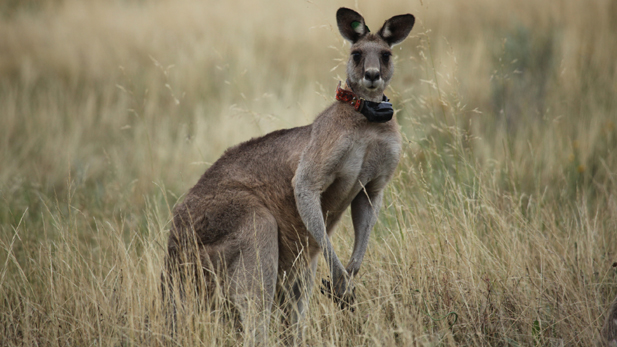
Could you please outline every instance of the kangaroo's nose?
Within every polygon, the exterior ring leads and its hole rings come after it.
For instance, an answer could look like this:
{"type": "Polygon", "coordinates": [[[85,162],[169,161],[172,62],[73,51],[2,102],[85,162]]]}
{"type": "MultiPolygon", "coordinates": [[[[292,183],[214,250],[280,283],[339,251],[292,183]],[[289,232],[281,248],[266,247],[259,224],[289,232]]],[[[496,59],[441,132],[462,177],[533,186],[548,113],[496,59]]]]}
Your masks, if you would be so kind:
{"type": "Polygon", "coordinates": [[[380,75],[379,70],[373,69],[365,71],[365,76],[364,76],[366,80],[373,82],[379,79],[380,77],[380,75]]]}

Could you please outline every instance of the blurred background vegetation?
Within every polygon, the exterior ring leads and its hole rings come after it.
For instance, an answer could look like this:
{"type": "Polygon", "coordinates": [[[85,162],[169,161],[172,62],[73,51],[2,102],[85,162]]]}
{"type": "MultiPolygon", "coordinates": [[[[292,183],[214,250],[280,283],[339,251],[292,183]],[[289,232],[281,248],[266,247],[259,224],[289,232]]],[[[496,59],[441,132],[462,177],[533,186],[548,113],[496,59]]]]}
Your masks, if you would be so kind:
{"type": "MultiPolygon", "coordinates": [[[[394,49],[396,70],[389,91],[405,140],[403,159],[387,196],[359,282],[360,304],[356,315],[341,312],[316,293],[307,322],[308,345],[591,345],[598,343],[605,307],[617,292],[617,216],[617,58],[617,2],[613,0],[573,1],[355,1],[67,0],[1,0],[0,5],[0,321],[0,345],[153,344],[166,340],[156,296],[171,208],[227,147],[276,129],[307,124],[332,101],[337,80],[344,80],[348,46],[337,32],[334,13],[341,5],[359,10],[375,31],[389,16],[412,12],[418,21],[409,38],[394,49]]],[[[198,314],[180,344],[234,343],[234,337],[198,314]]],[[[335,238],[339,254],[347,258],[354,240],[350,222],[345,220],[335,238]]]]}

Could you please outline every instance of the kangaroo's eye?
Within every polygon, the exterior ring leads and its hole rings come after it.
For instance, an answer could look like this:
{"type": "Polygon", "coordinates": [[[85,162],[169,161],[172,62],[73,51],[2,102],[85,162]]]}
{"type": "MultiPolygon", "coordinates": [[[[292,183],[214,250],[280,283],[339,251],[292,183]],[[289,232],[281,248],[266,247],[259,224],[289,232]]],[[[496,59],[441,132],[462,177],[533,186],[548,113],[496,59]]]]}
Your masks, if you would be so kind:
{"type": "Polygon", "coordinates": [[[382,58],[385,64],[386,63],[388,62],[390,57],[392,54],[389,52],[386,52],[382,53],[382,58]]]}
{"type": "Polygon", "coordinates": [[[360,62],[362,55],[360,52],[352,52],[352,54],[351,54],[353,58],[356,63],[360,62]]]}

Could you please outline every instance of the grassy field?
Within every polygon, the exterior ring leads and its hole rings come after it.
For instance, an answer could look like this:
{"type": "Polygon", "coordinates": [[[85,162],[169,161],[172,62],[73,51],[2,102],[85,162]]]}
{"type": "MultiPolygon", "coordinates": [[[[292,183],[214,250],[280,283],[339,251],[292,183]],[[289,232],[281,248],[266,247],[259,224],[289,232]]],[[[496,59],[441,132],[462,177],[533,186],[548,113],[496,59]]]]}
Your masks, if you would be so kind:
{"type": "MultiPolygon", "coordinates": [[[[617,2],[613,0],[575,1],[493,0],[447,1],[292,1],[2,0],[0,12],[0,346],[125,346],[136,345],[235,346],[238,336],[219,315],[194,311],[172,340],[166,329],[160,299],[159,283],[172,207],[228,146],[276,129],[307,124],[333,100],[337,81],[344,78],[348,46],[336,31],[335,10],[342,5],[361,11],[373,31],[392,15],[411,12],[418,19],[410,37],[395,49],[396,72],[388,92],[405,138],[403,158],[388,192],[356,285],[358,298],[356,312],[342,311],[315,290],[306,322],[305,344],[313,346],[598,346],[607,305],[617,294],[617,83],[617,2]]],[[[347,215],[332,240],[344,262],[353,247],[353,231],[347,215]]],[[[271,343],[279,344],[277,320],[273,318],[271,343]]],[[[325,262],[320,259],[317,279],[327,276],[325,262]]]]}

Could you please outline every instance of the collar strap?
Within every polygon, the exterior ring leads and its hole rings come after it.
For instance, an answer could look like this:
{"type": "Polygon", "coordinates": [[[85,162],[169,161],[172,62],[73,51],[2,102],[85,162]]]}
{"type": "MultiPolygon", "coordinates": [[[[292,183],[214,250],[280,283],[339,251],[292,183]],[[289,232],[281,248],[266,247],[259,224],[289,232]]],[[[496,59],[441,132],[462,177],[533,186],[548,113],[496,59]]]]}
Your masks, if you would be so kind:
{"type": "Polygon", "coordinates": [[[381,102],[371,102],[357,96],[353,91],[342,88],[340,80],[336,92],[336,100],[349,104],[357,111],[363,114],[369,122],[383,123],[391,120],[393,113],[392,105],[384,94],[381,102]]]}
{"type": "Polygon", "coordinates": [[[365,99],[360,98],[353,92],[349,90],[341,88],[341,84],[340,80],[336,90],[336,100],[346,103],[350,104],[356,111],[360,112],[363,107],[365,99]]]}

